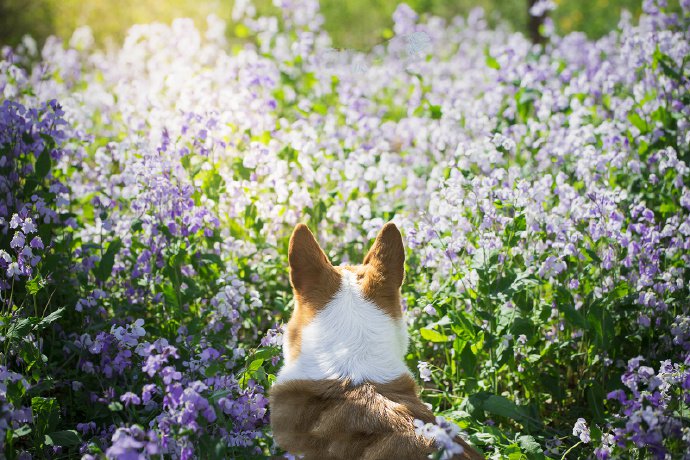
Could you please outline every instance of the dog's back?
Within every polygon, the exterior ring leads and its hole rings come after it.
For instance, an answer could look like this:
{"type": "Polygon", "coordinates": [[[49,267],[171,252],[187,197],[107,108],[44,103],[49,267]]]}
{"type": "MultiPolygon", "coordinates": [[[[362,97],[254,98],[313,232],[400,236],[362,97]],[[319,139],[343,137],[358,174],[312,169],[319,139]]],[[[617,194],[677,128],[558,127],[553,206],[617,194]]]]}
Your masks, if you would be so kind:
{"type": "Polygon", "coordinates": [[[271,421],[276,442],[287,451],[303,454],[306,458],[337,459],[424,459],[433,450],[431,441],[415,435],[412,423],[415,418],[431,421],[433,417],[431,413],[416,397],[414,383],[410,377],[403,377],[387,384],[363,383],[355,386],[348,382],[295,380],[274,386],[271,396],[272,417],[271,421]]]}
{"type": "MultiPolygon", "coordinates": [[[[415,419],[433,423],[434,416],[418,397],[417,387],[404,361],[407,344],[407,333],[401,310],[399,290],[404,276],[404,250],[400,233],[393,224],[386,224],[361,266],[333,267],[306,226],[298,225],[291,238],[289,251],[291,283],[295,294],[295,309],[288,324],[284,344],[285,364],[270,392],[271,425],[276,443],[290,453],[316,459],[424,459],[435,450],[432,440],[416,435],[413,423],[415,419]]],[[[477,459],[483,458],[458,438],[466,451],[456,458],[477,459]]]]}

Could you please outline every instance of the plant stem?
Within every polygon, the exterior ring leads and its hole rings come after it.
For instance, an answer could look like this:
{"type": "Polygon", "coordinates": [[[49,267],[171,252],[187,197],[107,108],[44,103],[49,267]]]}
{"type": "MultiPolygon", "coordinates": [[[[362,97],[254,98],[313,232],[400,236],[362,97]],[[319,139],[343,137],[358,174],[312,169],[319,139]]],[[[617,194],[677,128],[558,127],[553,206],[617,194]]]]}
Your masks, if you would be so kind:
{"type": "Polygon", "coordinates": [[[571,447],[566,451],[565,452],[561,458],[561,460],[565,460],[568,453],[569,453],[578,446],[584,442],[580,441],[571,447]]]}

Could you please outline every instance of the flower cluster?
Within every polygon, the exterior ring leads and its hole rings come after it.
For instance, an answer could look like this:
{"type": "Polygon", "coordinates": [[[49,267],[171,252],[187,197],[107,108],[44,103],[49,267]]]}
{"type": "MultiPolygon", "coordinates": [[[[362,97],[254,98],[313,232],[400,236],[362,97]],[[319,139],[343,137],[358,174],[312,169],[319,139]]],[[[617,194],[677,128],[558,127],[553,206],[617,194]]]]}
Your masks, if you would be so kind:
{"type": "MultiPolygon", "coordinates": [[[[690,428],[683,425],[682,417],[679,416],[678,407],[690,405],[690,353],[683,364],[674,364],[669,360],[661,362],[657,372],[651,367],[643,365],[644,359],[640,356],[629,360],[626,370],[621,379],[627,390],[616,390],[608,394],[608,399],[616,401],[621,405],[621,426],[613,428],[612,437],[616,447],[626,449],[629,442],[640,448],[646,448],[658,459],[666,458],[669,447],[675,444],[683,445],[686,452],[690,449],[690,428]]],[[[603,448],[598,451],[598,458],[610,458],[611,453],[616,451],[611,442],[605,439],[603,448]]]]}
{"type": "Polygon", "coordinates": [[[0,450],[5,450],[6,436],[8,429],[22,429],[19,427],[27,427],[34,422],[31,407],[24,407],[16,405],[20,400],[18,396],[24,393],[30,386],[24,377],[20,374],[10,371],[4,366],[0,366],[0,415],[0,446],[0,450]]]}
{"type": "Polygon", "coordinates": [[[437,416],[434,423],[425,423],[420,420],[414,420],[415,432],[418,436],[433,440],[441,453],[440,459],[446,460],[463,453],[465,449],[456,441],[461,431],[458,426],[441,416],[437,416]]]}
{"type": "MultiPolygon", "coordinates": [[[[105,53],[95,47],[89,28],[80,28],[67,43],[52,36],[39,51],[29,38],[21,49],[2,49],[0,60],[0,334],[6,346],[0,353],[1,440],[11,439],[10,454],[197,458],[207,452],[228,457],[280,454],[271,441],[266,393],[281,362],[282,328],[293,306],[286,269],[288,238],[294,224],[307,221],[336,263],[359,263],[369,242],[385,222],[394,219],[407,239],[407,280],[402,291],[412,342],[406,358],[424,383],[424,399],[461,420],[474,446],[497,457],[522,455],[673,456],[688,450],[688,421],[677,413],[688,405],[690,218],[690,104],[687,99],[690,8],[668,9],[663,1],[646,1],[638,23],[624,14],[617,29],[599,40],[548,32],[548,42],[539,46],[503,27],[490,28],[481,10],[450,21],[418,14],[404,3],[394,11],[392,40],[365,53],[348,52],[348,69],[323,63],[333,48],[315,0],[276,2],[279,16],[261,16],[249,1],[236,2],[233,18],[250,40],[230,48],[222,20],[210,16],[206,30],[198,30],[190,19],[132,27],[123,43],[105,53]]],[[[417,424],[418,434],[431,436],[448,456],[458,452],[456,426],[439,419],[435,425],[417,424]]],[[[555,3],[539,0],[530,13],[543,17],[555,3]]]]}

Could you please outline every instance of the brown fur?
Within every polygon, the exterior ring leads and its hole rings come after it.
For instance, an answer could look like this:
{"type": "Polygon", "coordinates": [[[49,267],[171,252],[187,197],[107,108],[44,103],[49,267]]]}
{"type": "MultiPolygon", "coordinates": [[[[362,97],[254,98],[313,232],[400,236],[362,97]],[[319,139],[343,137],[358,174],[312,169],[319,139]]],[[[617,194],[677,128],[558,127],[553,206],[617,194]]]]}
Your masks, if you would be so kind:
{"type": "Polygon", "coordinates": [[[400,318],[402,314],[400,296],[400,290],[404,277],[404,271],[405,253],[401,234],[394,223],[387,223],[379,233],[374,243],[365,258],[362,266],[365,267],[366,273],[362,281],[362,290],[365,296],[394,318],[400,318]]]}
{"type": "MultiPolygon", "coordinates": [[[[434,414],[418,399],[416,383],[408,376],[402,376],[390,383],[369,383],[353,386],[348,382],[324,380],[319,381],[297,380],[275,385],[270,392],[271,422],[275,440],[281,447],[294,454],[302,454],[307,459],[424,459],[435,450],[432,441],[415,434],[413,423],[415,418],[427,422],[434,422],[434,414]]],[[[477,460],[483,458],[460,439],[456,439],[465,447],[465,454],[453,458],[468,460],[477,460]]]]}
{"type": "Polygon", "coordinates": [[[317,312],[325,306],[333,297],[340,287],[341,283],[341,275],[332,265],[306,225],[298,224],[295,228],[291,237],[288,250],[290,267],[290,278],[295,298],[295,307],[287,326],[287,333],[290,349],[291,359],[295,359],[299,356],[301,344],[301,331],[313,318],[317,312]]]}
{"type": "MultiPolygon", "coordinates": [[[[306,459],[424,459],[435,450],[433,442],[414,433],[413,419],[434,422],[434,415],[419,399],[417,386],[409,375],[404,375],[388,383],[367,382],[355,386],[348,381],[326,380],[294,380],[274,385],[270,391],[271,423],[275,440],[281,447],[291,453],[304,455],[306,459]]],[[[362,264],[357,266],[333,267],[307,227],[301,223],[294,229],[289,248],[290,277],[295,297],[295,309],[287,326],[291,359],[296,359],[300,352],[302,330],[333,297],[340,287],[343,268],[356,274],[365,296],[393,318],[401,318],[400,289],[404,276],[404,249],[401,234],[393,223],[384,226],[362,264]]],[[[484,458],[460,439],[456,438],[466,451],[456,459],[477,460],[484,458]]]]}

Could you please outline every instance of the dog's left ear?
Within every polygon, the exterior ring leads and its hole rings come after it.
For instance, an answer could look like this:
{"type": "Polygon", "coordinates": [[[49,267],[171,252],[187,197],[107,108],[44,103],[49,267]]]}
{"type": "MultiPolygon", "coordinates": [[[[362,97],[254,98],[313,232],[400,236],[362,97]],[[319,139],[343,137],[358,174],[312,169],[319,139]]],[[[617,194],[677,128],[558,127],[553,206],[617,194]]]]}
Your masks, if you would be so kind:
{"type": "Polygon", "coordinates": [[[388,222],[380,231],[374,243],[365,258],[363,264],[371,267],[376,275],[376,283],[379,288],[388,288],[397,292],[401,286],[404,278],[404,269],[405,255],[402,237],[399,230],[394,223],[388,222]]]}

